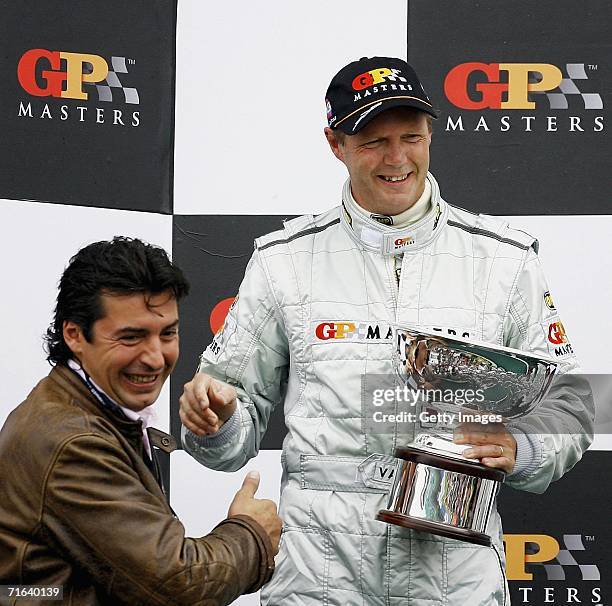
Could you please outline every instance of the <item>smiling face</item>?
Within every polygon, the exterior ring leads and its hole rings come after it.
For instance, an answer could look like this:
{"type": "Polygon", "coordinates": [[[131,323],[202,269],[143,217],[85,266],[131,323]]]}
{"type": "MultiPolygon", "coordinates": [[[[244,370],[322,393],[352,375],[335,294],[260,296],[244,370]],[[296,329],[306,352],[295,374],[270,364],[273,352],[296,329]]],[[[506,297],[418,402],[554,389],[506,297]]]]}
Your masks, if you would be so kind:
{"type": "Polygon", "coordinates": [[[333,130],[326,128],[325,133],[333,153],[346,165],[350,176],[352,194],[359,205],[370,212],[389,215],[396,215],[413,206],[422,194],[429,165],[429,147],[431,140],[431,131],[425,113],[401,107],[387,110],[375,118],[356,134],[351,136],[345,136],[342,143],[337,139],[333,130]]]}
{"type": "Polygon", "coordinates": [[[78,325],[70,321],[64,323],[64,340],[84,369],[98,386],[111,398],[120,405],[135,411],[139,411],[155,402],[165,381],[172,371],[178,358],[179,350],[177,301],[169,291],[160,294],[99,295],[104,315],[93,324],[91,341],[87,341],[78,325]]]}

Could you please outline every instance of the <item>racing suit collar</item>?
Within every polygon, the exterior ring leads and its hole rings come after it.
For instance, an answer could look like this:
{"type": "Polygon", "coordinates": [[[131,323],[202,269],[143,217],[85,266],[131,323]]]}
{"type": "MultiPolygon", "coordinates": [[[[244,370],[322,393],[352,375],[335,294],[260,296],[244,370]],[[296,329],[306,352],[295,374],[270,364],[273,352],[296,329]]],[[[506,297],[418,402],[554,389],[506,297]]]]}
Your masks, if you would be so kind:
{"type": "Polygon", "coordinates": [[[366,249],[379,252],[385,255],[396,255],[418,250],[427,245],[438,235],[441,226],[446,221],[447,211],[446,205],[440,196],[439,188],[434,176],[428,173],[427,178],[431,186],[431,208],[423,218],[416,222],[403,228],[384,225],[361,212],[351,193],[350,178],[345,182],[342,193],[342,204],[341,221],[353,239],[359,242],[366,249]]]}

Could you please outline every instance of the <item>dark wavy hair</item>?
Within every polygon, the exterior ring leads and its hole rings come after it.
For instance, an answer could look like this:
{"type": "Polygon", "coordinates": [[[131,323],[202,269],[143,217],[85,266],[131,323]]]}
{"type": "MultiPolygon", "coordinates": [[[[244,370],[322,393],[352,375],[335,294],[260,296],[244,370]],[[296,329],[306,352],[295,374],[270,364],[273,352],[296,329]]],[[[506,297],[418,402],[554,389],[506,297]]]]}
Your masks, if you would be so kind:
{"type": "Polygon", "coordinates": [[[63,325],[65,321],[72,321],[80,327],[86,340],[91,343],[93,323],[102,318],[104,314],[100,294],[114,294],[123,295],[135,293],[158,294],[169,290],[177,301],[189,293],[189,284],[182,271],[170,261],[167,254],[162,248],[148,244],[138,239],[117,236],[111,241],[95,242],[81,249],[71,259],[60,280],[54,319],[45,336],[45,349],[48,354],[47,359],[52,365],[65,363],[73,356],[63,337],[63,325]]]}

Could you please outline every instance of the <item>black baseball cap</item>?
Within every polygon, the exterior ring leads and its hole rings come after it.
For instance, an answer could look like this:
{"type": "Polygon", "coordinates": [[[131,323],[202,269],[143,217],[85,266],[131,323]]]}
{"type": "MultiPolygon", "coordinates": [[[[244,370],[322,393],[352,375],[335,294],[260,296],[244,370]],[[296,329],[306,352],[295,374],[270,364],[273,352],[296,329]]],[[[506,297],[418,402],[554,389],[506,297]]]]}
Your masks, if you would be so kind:
{"type": "Polygon", "coordinates": [[[418,78],[417,74],[409,64],[399,58],[378,57],[364,58],[346,65],[333,77],[326,94],[326,103],[328,124],[333,129],[338,129],[349,135],[355,134],[375,117],[387,109],[400,106],[410,107],[427,113],[436,119],[438,115],[418,78]]]}

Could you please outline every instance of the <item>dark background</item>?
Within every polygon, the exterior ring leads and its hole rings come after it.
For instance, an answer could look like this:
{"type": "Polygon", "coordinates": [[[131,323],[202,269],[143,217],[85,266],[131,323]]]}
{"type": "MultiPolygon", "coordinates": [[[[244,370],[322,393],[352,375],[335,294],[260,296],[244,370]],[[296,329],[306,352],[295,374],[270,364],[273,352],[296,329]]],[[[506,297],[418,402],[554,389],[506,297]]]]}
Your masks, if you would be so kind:
{"type": "MultiPolygon", "coordinates": [[[[223,299],[236,296],[247,264],[254,250],[254,238],[283,227],[281,221],[292,217],[260,215],[230,216],[208,215],[175,215],[173,229],[173,259],[185,273],[191,285],[190,295],[181,303],[180,311],[181,323],[181,354],[176,368],[171,377],[171,432],[180,439],[180,420],[178,414],[178,402],[184,383],[190,380],[197,369],[200,354],[211,341],[213,336],[210,326],[210,314],[215,305],[223,299]]],[[[267,431],[260,446],[264,449],[280,449],[286,432],[282,406],[278,406],[271,415],[267,431]]]]}
{"type": "Polygon", "coordinates": [[[22,2],[0,0],[2,49],[0,57],[0,80],[3,84],[0,99],[0,131],[3,135],[0,150],[0,198],[43,201],[67,204],[168,213],[172,212],[172,170],[174,127],[174,92],[176,13],[176,0],[108,0],[102,3],[96,0],[28,2],[26,11],[22,2]],[[17,78],[17,65],[24,52],[33,48],[101,55],[111,67],[110,56],[122,56],[135,61],[126,74],[118,74],[122,85],[136,87],[141,104],[126,104],[121,90],[113,89],[113,102],[98,101],[94,87],[86,85],[83,90],[91,93],[87,101],[32,96],[22,89],[17,78]],[[18,117],[19,101],[31,102],[33,118],[18,117]],[[125,126],[112,126],[112,112],[115,108],[123,111],[125,126]],[[95,107],[105,108],[105,124],[95,124],[95,107]],[[140,111],[140,127],[129,126],[131,112],[140,111]],[[60,120],[60,105],[67,105],[71,116],[66,122],[60,120]],[[87,107],[85,122],[78,122],[78,105],[87,107]],[[47,102],[53,118],[38,118],[47,102]]]}
{"type": "Polygon", "coordinates": [[[567,587],[579,588],[578,597],[583,604],[591,604],[591,588],[601,587],[601,604],[609,604],[612,596],[612,569],[610,556],[612,507],[609,491],[608,471],[612,463],[612,451],[588,451],[576,467],[550,486],[544,494],[540,495],[515,490],[507,486],[503,487],[498,498],[498,507],[506,534],[546,534],[554,537],[563,549],[563,534],[581,534],[585,550],[570,552],[578,564],[593,564],[598,567],[601,577],[601,581],[583,581],[580,569],[576,566],[564,566],[566,580],[550,581],[543,566],[535,564],[527,564],[526,570],[534,575],[532,581],[509,581],[513,605],[523,604],[523,594],[518,591],[518,587],[533,587],[528,604],[545,604],[544,587],[553,587],[555,591],[554,605],[566,605],[567,601],[567,587]]]}
{"type": "Polygon", "coordinates": [[[607,130],[612,102],[612,69],[609,39],[612,20],[612,2],[560,0],[498,2],[437,0],[430,2],[408,1],[408,60],[413,64],[433,102],[442,112],[435,124],[431,150],[431,167],[445,198],[452,203],[475,211],[498,215],[579,214],[609,214],[612,184],[607,130]],[[454,66],[466,62],[499,63],[546,63],[556,65],[565,74],[565,63],[585,63],[588,79],[575,82],[581,92],[599,93],[603,100],[603,110],[585,110],[581,96],[568,96],[569,110],[550,110],[547,100],[535,94],[536,110],[462,110],[446,100],[443,87],[446,75],[454,66]],[[465,132],[445,132],[448,115],[463,116],[465,132]],[[604,132],[587,132],[595,115],[604,115],[604,132]],[[586,132],[569,132],[569,116],[579,116],[586,132]],[[513,126],[509,132],[499,132],[499,117],[507,114],[513,126]],[[558,132],[545,132],[547,115],[556,115],[558,132]],[[531,132],[523,132],[522,115],[536,116],[531,132]],[[481,114],[488,123],[491,132],[473,132],[481,114]],[[597,65],[597,70],[588,70],[588,64],[597,65]]]}

